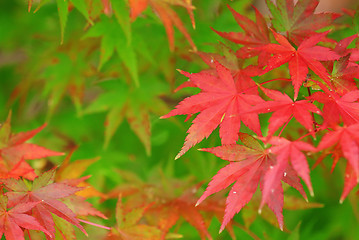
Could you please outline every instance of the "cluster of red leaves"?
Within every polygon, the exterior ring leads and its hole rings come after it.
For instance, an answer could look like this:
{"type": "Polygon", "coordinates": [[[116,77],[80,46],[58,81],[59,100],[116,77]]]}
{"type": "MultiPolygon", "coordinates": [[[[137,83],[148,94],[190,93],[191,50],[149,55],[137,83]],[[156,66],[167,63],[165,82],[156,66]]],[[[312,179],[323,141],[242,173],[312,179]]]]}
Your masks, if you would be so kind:
{"type": "MultiPolygon", "coordinates": [[[[19,240],[24,239],[24,230],[36,230],[41,231],[45,234],[47,239],[54,239],[56,230],[63,236],[68,236],[64,239],[75,239],[74,230],[63,224],[58,223],[60,218],[77,227],[87,235],[85,229],[81,226],[79,217],[84,217],[90,215],[106,218],[104,215],[92,207],[81,194],[77,195],[84,188],[79,186],[89,177],[77,178],[72,178],[71,174],[67,174],[72,171],[67,168],[69,164],[65,160],[65,165],[61,166],[58,172],[54,169],[48,171],[38,176],[26,160],[45,158],[46,157],[64,155],[60,152],[56,152],[34,144],[25,142],[33,137],[45,127],[45,125],[31,131],[12,134],[10,125],[11,113],[0,129],[0,140],[1,182],[0,201],[1,210],[0,217],[0,238],[3,234],[7,240],[19,240]],[[65,177],[63,172],[67,172],[65,177]],[[59,217],[58,219],[53,216],[59,217]]],[[[81,174],[81,170],[77,169],[78,173],[81,174]]],[[[30,235],[30,231],[26,232],[30,235]]]]}
{"type": "MultiPolygon", "coordinates": [[[[276,216],[281,230],[284,225],[282,212],[283,206],[283,196],[282,181],[295,188],[307,199],[300,178],[304,181],[312,195],[313,189],[309,175],[310,171],[305,152],[313,153],[320,160],[331,153],[334,157],[333,169],[340,158],[346,159],[347,163],[344,188],[340,201],[342,202],[359,181],[359,93],[355,78],[359,78],[358,49],[348,49],[349,44],[358,38],[357,34],[337,42],[328,37],[329,32],[318,32],[329,25],[340,15],[328,13],[315,13],[319,0],[300,0],[295,4],[293,0],[277,0],[276,6],[271,0],[266,1],[273,18],[267,20],[255,8],[256,22],[255,22],[229,8],[243,32],[216,32],[224,38],[238,44],[238,50],[233,50],[237,60],[235,64],[224,57],[213,54],[200,53],[201,57],[212,69],[196,73],[180,72],[190,79],[180,87],[195,87],[201,89],[200,93],[185,99],[178,104],[176,108],[162,118],[178,115],[192,115],[198,113],[189,129],[184,145],[176,158],[178,158],[199,142],[206,138],[219,126],[219,130],[222,146],[202,150],[214,154],[230,163],[215,175],[197,204],[199,204],[212,194],[226,188],[234,182],[228,196],[221,231],[251,199],[259,184],[262,195],[259,212],[266,203],[276,216]],[[280,91],[264,88],[264,84],[285,79],[287,71],[294,91],[293,95],[280,91]],[[268,132],[262,138],[262,130],[266,128],[260,124],[260,114],[272,113],[269,121],[268,132]],[[241,121],[253,132],[253,137],[241,132],[241,121]],[[287,128],[288,124],[294,117],[303,127],[287,128]],[[313,146],[314,138],[321,139],[317,147],[313,146]],[[256,77],[263,82],[254,82],[252,76],[263,76],[267,77],[256,77]],[[277,69],[287,63],[289,67],[277,69]],[[268,76],[277,78],[268,81],[268,76]],[[247,67],[242,70],[243,61],[247,67]]],[[[281,86],[286,90],[286,84],[281,86]]]]}

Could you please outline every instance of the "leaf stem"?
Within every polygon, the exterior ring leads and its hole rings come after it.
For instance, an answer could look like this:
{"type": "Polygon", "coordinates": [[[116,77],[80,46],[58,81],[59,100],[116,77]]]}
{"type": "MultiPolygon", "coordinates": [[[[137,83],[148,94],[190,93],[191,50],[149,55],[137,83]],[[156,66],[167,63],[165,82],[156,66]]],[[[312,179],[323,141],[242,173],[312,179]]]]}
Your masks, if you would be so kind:
{"type": "Polygon", "coordinates": [[[284,130],[287,126],[289,122],[290,122],[293,117],[293,114],[283,127],[280,132],[278,136],[279,138],[280,136],[284,130]]]}
{"type": "Polygon", "coordinates": [[[109,227],[94,223],[88,221],[78,218],[77,219],[78,221],[89,224],[90,225],[91,225],[101,228],[108,230],[111,230],[111,228],[109,227]]]}

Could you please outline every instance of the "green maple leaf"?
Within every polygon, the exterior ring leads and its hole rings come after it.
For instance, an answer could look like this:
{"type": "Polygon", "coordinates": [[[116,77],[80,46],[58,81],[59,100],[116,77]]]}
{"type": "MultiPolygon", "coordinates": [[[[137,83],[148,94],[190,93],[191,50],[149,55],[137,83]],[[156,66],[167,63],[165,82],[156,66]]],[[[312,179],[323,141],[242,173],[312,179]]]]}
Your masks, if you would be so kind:
{"type": "Polygon", "coordinates": [[[111,139],[119,126],[123,121],[126,118],[131,128],[139,138],[144,145],[147,153],[149,155],[151,151],[151,143],[150,139],[151,135],[151,129],[150,113],[154,113],[159,116],[160,115],[168,110],[167,105],[158,97],[167,90],[164,84],[153,81],[147,81],[142,84],[141,87],[131,89],[124,83],[119,80],[111,80],[101,84],[106,91],[98,96],[98,98],[83,112],[88,113],[107,111],[107,114],[105,123],[106,127],[105,132],[105,141],[104,145],[106,148],[111,139]]]}
{"type": "Polygon", "coordinates": [[[63,53],[56,53],[54,62],[49,66],[46,69],[43,74],[43,77],[45,77],[46,81],[44,81],[44,89],[41,95],[48,100],[48,118],[51,117],[64,95],[67,93],[69,94],[76,108],[78,115],[81,111],[81,105],[85,82],[84,72],[86,71],[89,66],[84,63],[86,63],[84,53],[78,52],[75,58],[63,53]]]}
{"type": "Polygon", "coordinates": [[[115,227],[113,227],[110,235],[109,239],[137,240],[145,240],[160,239],[161,235],[160,229],[154,226],[139,223],[148,207],[133,208],[129,211],[126,210],[122,202],[121,196],[120,196],[117,203],[116,210],[116,217],[117,223],[115,227]]]}
{"type": "MultiPolygon", "coordinates": [[[[90,18],[88,11],[88,7],[86,1],[84,0],[56,0],[59,18],[61,31],[61,44],[63,43],[64,39],[65,30],[67,22],[69,11],[69,2],[71,2],[76,9],[82,14],[92,26],[93,22],[90,18]]],[[[42,6],[46,4],[50,0],[40,0],[40,1],[37,7],[33,12],[37,12],[42,6]]],[[[29,3],[28,10],[30,12],[32,5],[33,0],[28,0],[29,3]]]]}
{"type": "Polygon", "coordinates": [[[137,63],[137,59],[135,51],[124,31],[118,20],[101,15],[100,20],[92,27],[89,30],[84,36],[84,38],[97,37],[101,37],[100,56],[100,62],[98,68],[101,69],[104,65],[114,54],[116,51],[118,56],[122,61],[127,68],[132,78],[136,85],[139,85],[139,80],[137,63]]]}

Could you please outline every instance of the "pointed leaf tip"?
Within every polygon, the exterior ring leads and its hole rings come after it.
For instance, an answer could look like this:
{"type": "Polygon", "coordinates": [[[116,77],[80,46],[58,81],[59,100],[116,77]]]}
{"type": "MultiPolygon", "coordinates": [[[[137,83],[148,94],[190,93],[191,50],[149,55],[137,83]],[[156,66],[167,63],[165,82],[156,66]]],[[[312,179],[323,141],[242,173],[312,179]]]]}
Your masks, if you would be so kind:
{"type": "Polygon", "coordinates": [[[314,197],[314,192],[311,188],[310,190],[310,196],[313,197],[314,197]]]}

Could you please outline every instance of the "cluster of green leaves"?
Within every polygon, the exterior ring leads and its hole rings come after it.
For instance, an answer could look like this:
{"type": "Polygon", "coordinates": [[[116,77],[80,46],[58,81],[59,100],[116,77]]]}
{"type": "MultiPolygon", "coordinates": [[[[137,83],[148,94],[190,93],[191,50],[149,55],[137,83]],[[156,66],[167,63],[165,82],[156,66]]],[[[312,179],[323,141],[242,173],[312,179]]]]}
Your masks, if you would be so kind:
{"type": "MultiPolygon", "coordinates": [[[[250,6],[251,0],[231,1],[214,0],[198,1],[184,0],[28,0],[28,7],[23,0],[0,1],[0,73],[1,79],[0,110],[0,156],[1,197],[0,232],[8,239],[32,238],[79,239],[86,238],[85,233],[92,239],[225,239],[275,239],[298,238],[325,239],[334,234],[341,238],[355,236],[357,230],[352,227],[357,215],[357,196],[351,193],[341,207],[331,205],[336,202],[336,197],[342,186],[339,170],[323,178],[322,168],[316,168],[317,176],[312,176],[313,188],[317,197],[309,199],[309,204],[295,192],[284,186],[284,205],[286,220],[283,233],[277,227],[276,216],[265,206],[259,218],[257,212],[262,199],[258,192],[254,194],[250,203],[226,225],[225,232],[218,234],[225,213],[226,193],[222,192],[196,206],[196,202],[204,191],[200,183],[207,181],[224,165],[213,156],[192,149],[176,162],[174,158],[185,137],[185,130],[190,125],[174,119],[170,121],[160,120],[182,98],[199,92],[195,89],[184,89],[174,94],[175,86],[186,79],[176,72],[176,68],[197,72],[215,63],[211,59],[225,60],[236,68],[248,63],[237,59],[255,53],[254,46],[269,44],[270,38],[242,33],[247,36],[248,49],[222,38],[209,27],[223,32],[241,31],[226,6],[227,2],[236,11],[252,19],[259,15],[250,6]],[[9,118],[5,120],[12,108],[12,131],[9,118]],[[59,153],[46,148],[62,152],[67,156],[62,158],[59,153]]],[[[329,27],[337,30],[329,36],[337,40],[354,34],[350,16],[345,16],[329,27]]],[[[277,25],[291,27],[280,11],[270,4],[276,30],[285,32],[290,29],[277,29],[277,25]]],[[[220,138],[212,137],[199,143],[200,147],[219,146],[220,138]]],[[[251,71],[242,78],[259,79],[251,71]]],[[[287,73],[285,68],[280,68],[274,76],[287,73]]],[[[263,125],[270,116],[262,115],[260,120],[263,125]]],[[[357,17],[354,10],[346,10],[347,14],[357,17]]],[[[180,88],[190,86],[192,82],[186,82],[180,88]]],[[[240,27],[246,32],[246,23],[240,27]]],[[[249,137],[241,134],[241,139],[249,137]]]]}

